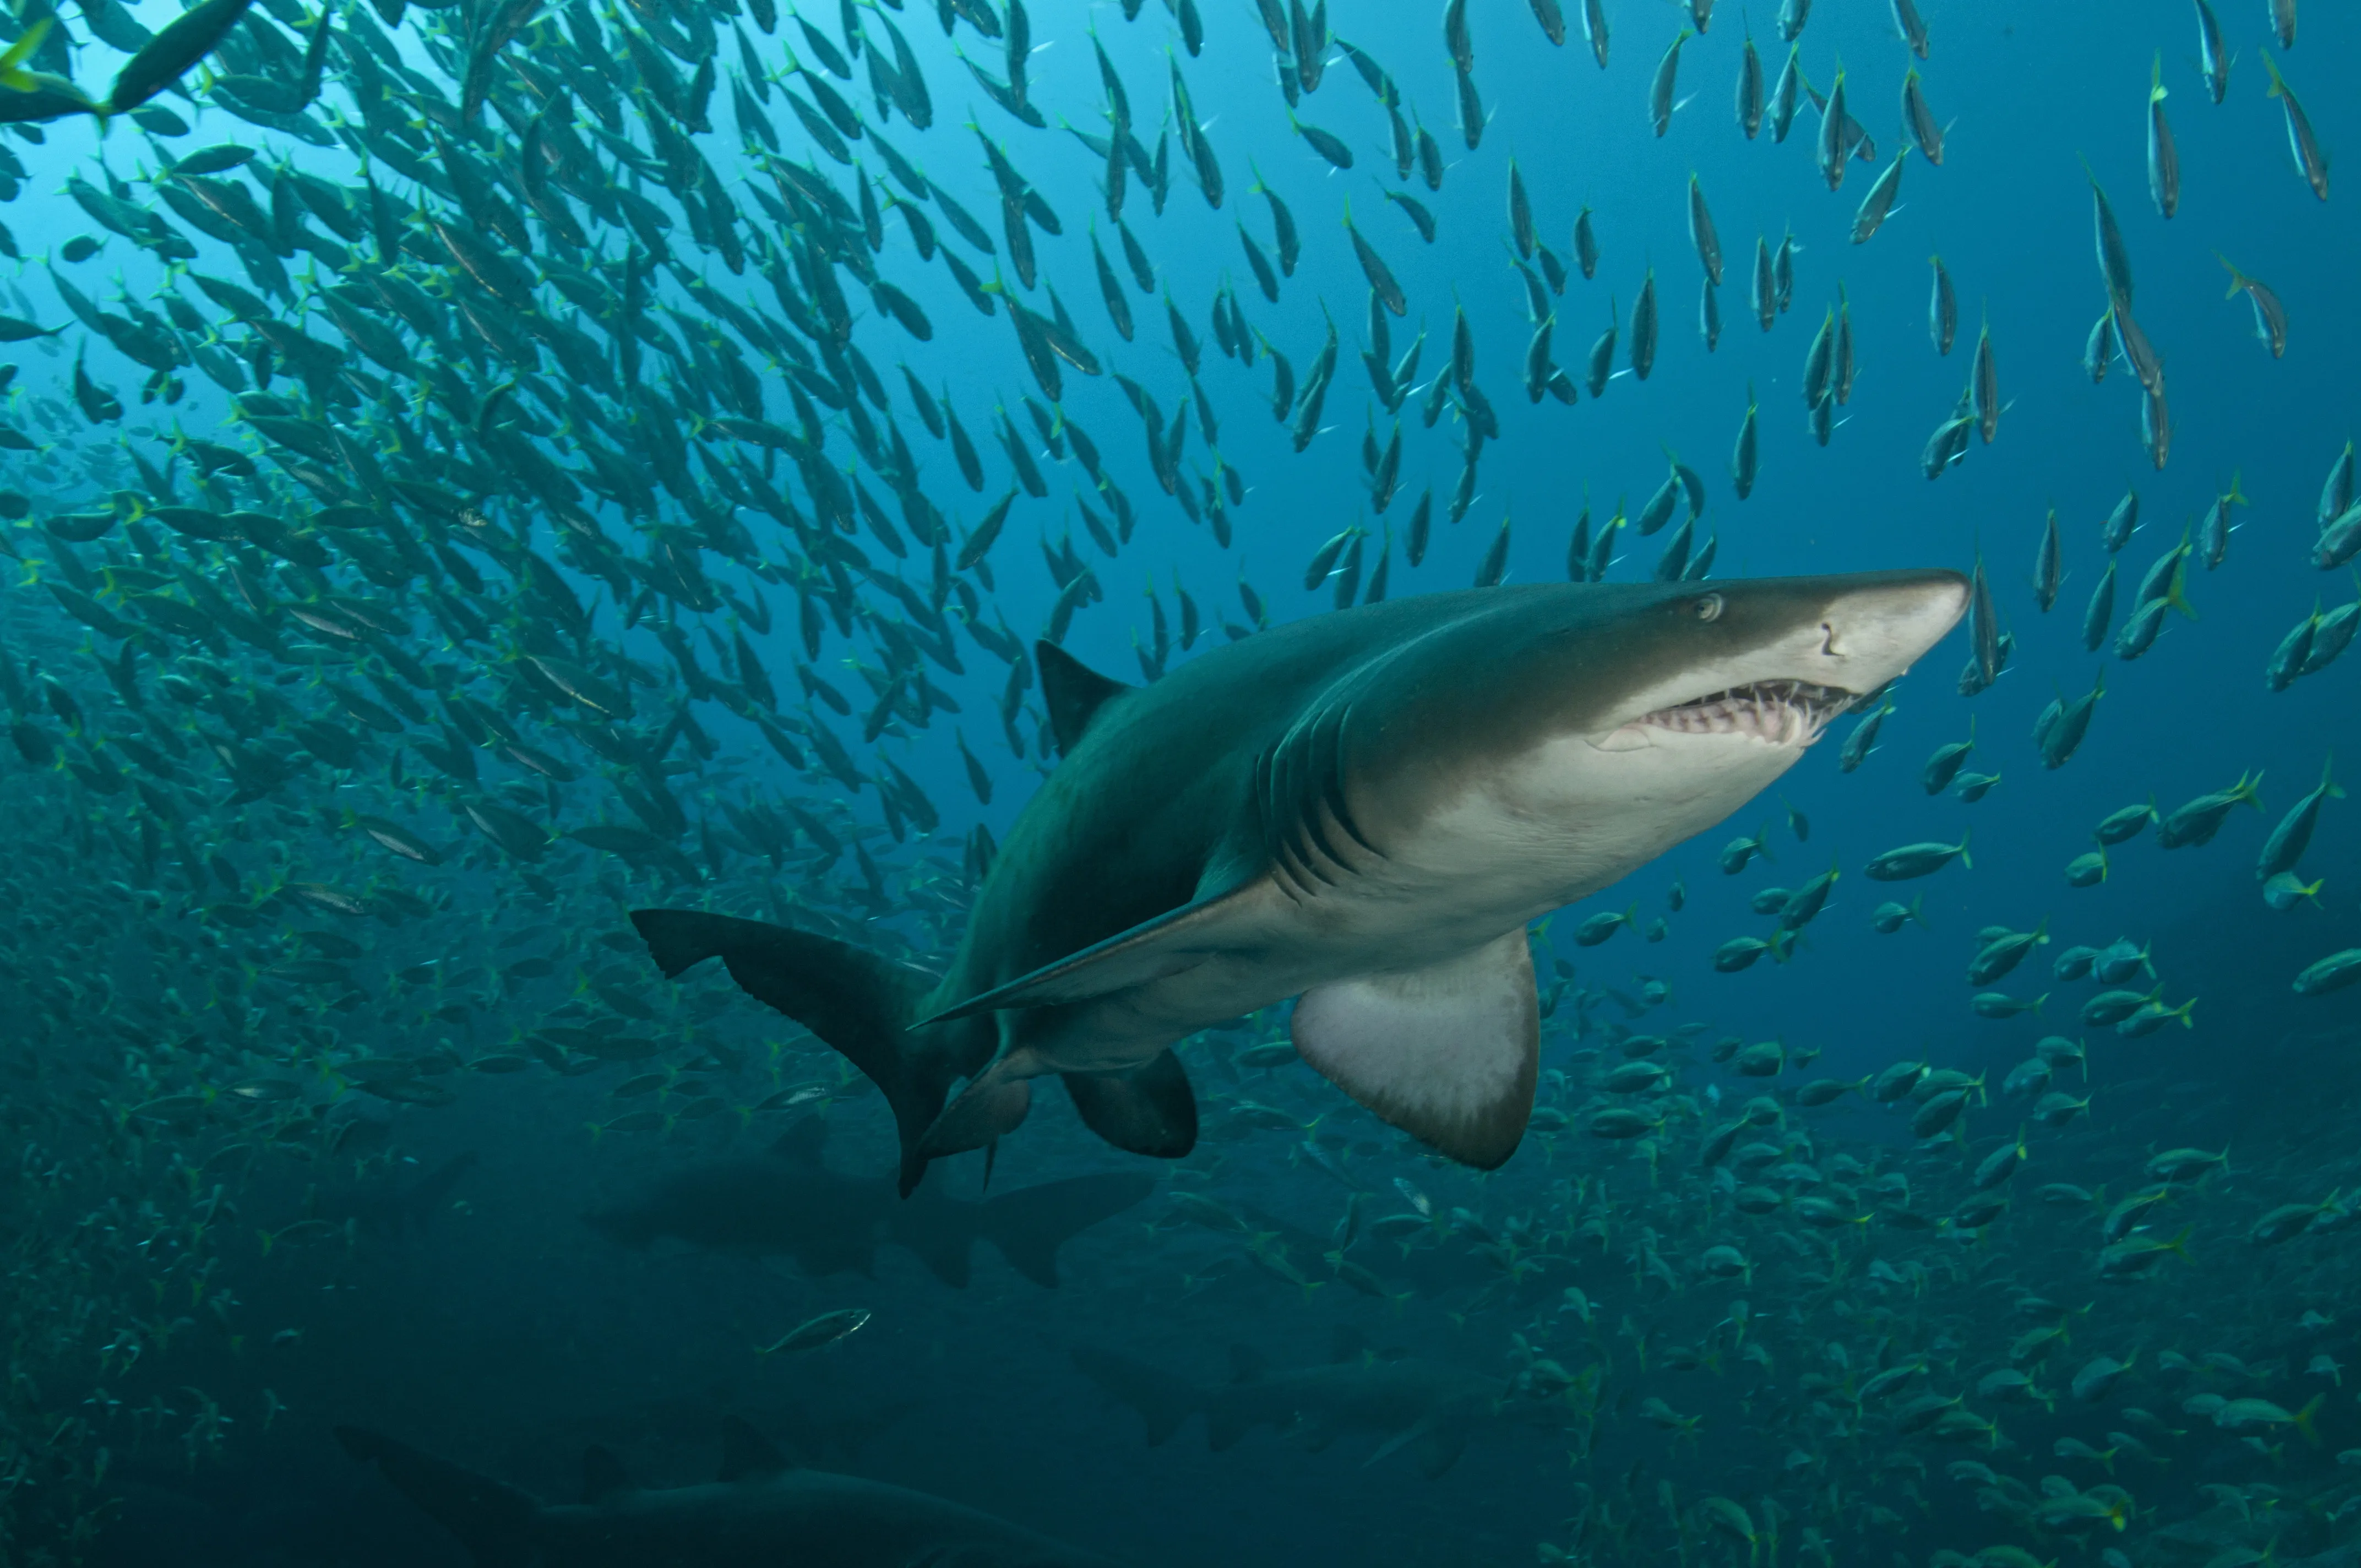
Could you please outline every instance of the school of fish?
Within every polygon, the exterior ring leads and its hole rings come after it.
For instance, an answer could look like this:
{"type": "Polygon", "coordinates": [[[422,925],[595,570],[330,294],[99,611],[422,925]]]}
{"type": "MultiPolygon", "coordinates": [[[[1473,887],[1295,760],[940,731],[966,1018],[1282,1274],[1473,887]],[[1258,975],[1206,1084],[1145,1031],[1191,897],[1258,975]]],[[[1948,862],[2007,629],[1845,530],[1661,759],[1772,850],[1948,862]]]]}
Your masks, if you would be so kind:
{"type": "MultiPolygon", "coordinates": [[[[0,22],[0,1563],[110,1558],[140,1498],[285,1453],[289,1432],[378,1472],[482,1560],[1138,1564],[1206,1560],[1174,1538],[1075,1512],[979,1508],[953,1466],[918,1489],[858,1472],[863,1448],[934,1420],[873,1391],[850,1400],[841,1442],[806,1407],[696,1398],[660,1445],[653,1417],[607,1422],[597,1441],[669,1457],[722,1444],[720,1479],[643,1487],[606,1445],[586,1461],[582,1500],[551,1502],[426,1453],[481,1420],[463,1389],[380,1366],[460,1404],[428,1419],[424,1397],[357,1409],[340,1297],[521,1195],[487,1180],[477,1148],[604,1173],[531,1221],[569,1268],[651,1269],[686,1252],[796,1291],[727,1336],[733,1378],[816,1376],[918,1352],[914,1300],[979,1278],[1009,1318],[1053,1286],[1086,1304],[1060,1332],[1043,1393],[1152,1488],[1137,1450],[1202,1421],[1208,1447],[1356,1435],[1352,1462],[1460,1485],[1462,1454],[1538,1456],[1521,1497],[1544,1523],[1396,1542],[1390,1561],[1837,1566],[1874,1553],[1926,1568],[2349,1568],[2361,1559],[2359,884],[2331,733],[2307,737],[2316,777],[2216,758],[2219,788],[2125,800],[2073,827],[2052,902],[1969,932],[1926,905],[2003,846],[1949,827],[1866,845],[1789,804],[1715,823],[1829,732],[1804,765],[1892,806],[2024,793],[2086,748],[2180,744],[2107,729],[2167,637],[2235,666],[2255,703],[2346,685],[2361,625],[2356,451],[2253,453],[2181,525],[2135,485],[2103,518],[1904,542],[1926,570],[1760,582],[1713,574],[1742,557],[1784,464],[1848,438],[1864,366],[1930,351],[1964,378],[1891,458],[1917,491],[1987,455],[2013,403],[2001,366],[2081,365],[2155,489],[2174,444],[2167,312],[2135,313],[2135,236],[2089,164],[2086,340],[2033,345],[1964,307],[1941,255],[1927,288],[1929,345],[1888,338],[1793,227],[1750,248],[1709,171],[1655,195],[1679,211],[1698,268],[1696,345],[1680,324],[1686,261],[1619,252],[1565,149],[1531,138],[1514,154],[1478,63],[1544,53],[1638,142],[1712,122],[1844,209],[1839,261],[1885,272],[1909,206],[1990,153],[1949,121],[1933,0],[1860,0],[1881,49],[1848,64],[1808,1],[27,0],[0,22]],[[1793,746],[1677,830],[1632,829],[1598,875],[1543,880],[1598,904],[1455,930],[1532,1021],[1523,1072],[1463,1115],[1452,1066],[1480,1044],[1459,1014],[1380,1070],[1353,1053],[1447,981],[1369,1000],[1468,879],[1404,885],[1409,935],[1288,966],[1263,925],[1206,932],[1247,893],[1301,908],[1405,859],[1373,812],[1377,785],[1346,764],[1347,702],[1319,690],[1284,714],[1223,728],[1300,674],[1288,661],[1363,628],[1351,762],[1365,770],[1412,721],[1373,723],[1379,674],[1407,658],[1462,682],[1446,716],[1593,624],[1510,624],[1508,606],[1627,615],[1566,688],[1585,692],[1653,614],[1772,636],[1779,614],[1871,675],[1806,679],[1783,665],[1615,709],[1585,732],[1793,746]],[[2221,924],[2269,933],[2268,987],[2303,1025],[2270,1047],[2076,902],[2134,857],[2252,857],[2221,924]],[[1739,330],[1776,335],[1796,380],[1751,385],[1724,470],[1642,453],[1635,497],[1594,509],[1576,431],[1721,347],[1725,287],[1739,330]],[[1115,831],[1059,794],[1147,794],[1126,748],[1203,740],[1249,828],[1158,859],[1145,809],[1115,831]],[[1994,733],[2018,634],[2050,617],[2089,659],[2028,737],[1994,733]],[[1829,970],[1815,941],[1949,944],[1966,990],[1948,997],[1829,970]],[[1725,1000],[1767,978],[1815,975],[1865,1032],[1839,1047],[1725,1000]],[[2319,588],[2316,603],[2268,646],[2235,641],[2201,612],[2267,574],[2319,588]],[[2208,1050],[2250,1052],[2289,1091],[2222,1132],[2233,1098],[2208,1089],[2208,1050]],[[2324,469],[2302,539],[2267,559],[2240,522],[2324,469]],[[1056,1072],[1093,1136],[1004,1139],[1056,1072]],[[1886,726],[1938,709],[1949,736],[1912,773],[1886,726]],[[1703,928],[1701,883],[1746,877],[1744,928],[1703,928]],[[873,1134],[872,1170],[821,1159],[829,1127],[873,1134]],[[1481,276],[1433,260],[1479,231],[1501,254],[1481,276]],[[1964,619],[1964,665],[1900,671],[1964,619]],[[1971,1061],[1876,1039],[2007,1038],[1971,1061]],[[1135,1025],[1136,1049],[1093,1058],[1072,1038],[1135,1025]],[[1268,99],[1286,137],[1257,144],[1239,105],[1268,99]],[[1501,465],[1548,476],[1501,510],[1501,465]],[[1333,1341],[1325,1361],[1253,1342],[1333,1341]]],[[[2147,70],[2119,117],[2156,216],[2208,222],[2175,125],[2263,95],[2284,130],[2242,167],[2331,202],[2331,158],[2302,104],[2339,111],[2329,56],[2297,49],[2296,0],[2155,9],[2114,40],[2147,70]]],[[[2257,355],[2303,345],[2240,235],[2206,231],[2257,355]]]]}

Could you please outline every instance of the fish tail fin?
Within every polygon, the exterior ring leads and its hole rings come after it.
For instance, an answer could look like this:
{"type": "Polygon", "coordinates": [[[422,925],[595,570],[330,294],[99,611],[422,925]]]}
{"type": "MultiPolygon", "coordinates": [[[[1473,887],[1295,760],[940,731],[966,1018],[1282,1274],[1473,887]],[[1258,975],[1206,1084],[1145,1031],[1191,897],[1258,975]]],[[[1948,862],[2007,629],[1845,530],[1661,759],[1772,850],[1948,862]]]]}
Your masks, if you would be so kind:
{"type": "Polygon", "coordinates": [[[979,1228],[1018,1272],[1040,1286],[1054,1288],[1058,1284],[1057,1257],[1060,1246],[1073,1236],[1143,1201],[1157,1187],[1155,1176],[1137,1171],[1082,1176],[1031,1187],[991,1198],[982,1207],[979,1228]]]}
{"type": "Polygon", "coordinates": [[[1968,852],[1968,845],[1971,830],[1963,830],[1959,853],[1959,857],[1963,867],[1972,871],[1972,861],[1968,852]]]}
{"type": "Polygon", "coordinates": [[[2246,286],[2246,280],[2238,268],[2217,251],[2216,258],[2230,274],[2232,281],[2224,296],[2225,300],[2234,299],[2246,286]]]}
{"type": "Polygon", "coordinates": [[[9,46],[4,53],[0,53],[0,82],[10,87],[16,87],[24,62],[38,50],[55,22],[55,16],[45,16],[32,24],[22,37],[9,46]]]}
{"type": "Polygon", "coordinates": [[[631,921],[664,974],[672,979],[708,959],[719,958],[741,990],[809,1028],[851,1061],[883,1091],[895,1116],[901,1149],[899,1186],[906,1198],[916,1188],[930,1157],[919,1151],[924,1135],[941,1112],[956,1069],[948,1054],[933,1047],[935,1029],[914,1034],[909,1027],[921,1014],[919,1003],[933,987],[932,978],[843,942],[779,926],[692,910],[646,909],[632,911],[631,921]]]}
{"type": "Polygon", "coordinates": [[[338,1425],[334,1433],[347,1453],[357,1460],[375,1464],[400,1493],[466,1544],[478,1568],[507,1568],[537,1560],[531,1539],[531,1526],[541,1506],[528,1495],[366,1429],[338,1425]]]}
{"type": "Polygon", "coordinates": [[[2312,1447],[2320,1447],[2321,1440],[2314,1427],[2313,1418],[2323,1401],[2325,1396],[2317,1394],[2293,1416],[2293,1423],[2312,1447]]]}
{"type": "Polygon", "coordinates": [[[2270,98],[2281,98],[2286,96],[2286,85],[2274,60],[2267,50],[2259,51],[2270,82],[2266,95],[2270,98]]]}
{"type": "Polygon", "coordinates": [[[1071,1351],[1076,1366],[1112,1398],[1134,1409],[1145,1420],[1148,1446],[1159,1446],[1172,1436],[1192,1413],[1205,1406],[1199,1391],[1180,1378],[1115,1353],[1082,1344],[1071,1351]]]}
{"type": "Polygon", "coordinates": [[[2166,596],[2167,602],[2188,620],[2194,621],[2200,618],[2186,596],[2186,556],[2173,567],[2166,596]]]}
{"type": "Polygon", "coordinates": [[[1922,893],[1913,900],[1907,913],[1907,917],[1926,929],[1931,929],[1931,926],[1923,913],[1924,894],[1922,893]]]}

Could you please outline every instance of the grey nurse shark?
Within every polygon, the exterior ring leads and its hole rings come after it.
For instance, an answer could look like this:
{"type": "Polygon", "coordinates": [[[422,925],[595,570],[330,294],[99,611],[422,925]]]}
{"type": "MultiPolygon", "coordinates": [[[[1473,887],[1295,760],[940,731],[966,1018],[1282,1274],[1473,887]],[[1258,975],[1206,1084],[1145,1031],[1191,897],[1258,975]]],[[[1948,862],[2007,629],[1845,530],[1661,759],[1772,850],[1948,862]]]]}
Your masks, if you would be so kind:
{"type": "Polygon", "coordinates": [[[1293,997],[1292,1040],[1302,1058],[1373,1113],[1459,1162],[1496,1168],[1521,1142],[1537,1080],[1538,1007],[1525,927],[1721,821],[1787,771],[1836,716],[1899,676],[1960,619],[1969,586],[1956,572],[1927,570],[1706,584],[1510,586],[1386,601],[1268,630],[1195,659],[1143,689],[1098,676],[1050,644],[1037,649],[1047,709],[1064,760],[1015,821],[979,894],[965,938],[939,977],[818,935],[697,911],[639,910],[632,919],[666,975],[718,956],[741,988],[811,1028],[879,1084],[898,1121],[905,1192],[932,1158],[992,1145],[1026,1117],[1032,1078],[1059,1073],[1087,1125],[1119,1148],[1174,1158],[1194,1146],[1195,1100],[1171,1046],[1213,1024],[1293,997]]]}
{"type": "Polygon", "coordinates": [[[960,1288],[968,1285],[974,1242],[988,1239],[1020,1274],[1047,1288],[1058,1285],[1058,1253],[1065,1241],[1144,1201],[1156,1187],[1155,1179],[1137,1170],[1067,1178],[973,1201],[946,1196],[936,1179],[899,1201],[891,1179],[835,1171],[823,1159],[829,1124],[815,1115],[792,1124],[767,1151],[695,1165],[670,1173],[636,1201],[587,1215],[589,1224],[621,1244],[642,1248],[664,1237],[718,1251],[791,1256],[810,1275],[873,1271],[879,1245],[889,1241],[912,1252],[944,1283],[960,1288]]]}
{"type": "Polygon", "coordinates": [[[464,1542],[478,1568],[1115,1568],[1113,1560],[1067,1546],[962,1505],[899,1486],[795,1466],[753,1429],[733,1417],[724,1423],[724,1456],[717,1481],[660,1490],[631,1486],[611,1453],[595,1447],[585,1456],[585,1498],[576,1504],[547,1504],[514,1488],[367,1430],[339,1426],[335,1434],[349,1454],[376,1464],[399,1492],[464,1542]]]}
{"type": "Polygon", "coordinates": [[[1379,1441],[1363,1462],[1366,1467],[1407,1448],[1429,1479],[1450,1471],[1477,1429],[1505,1422],[1562,1428],[1572,1419],[1572,1407],[1519,1391],[1504,1380],[1443,1363],[1341,1347],[1337,1359],[1324,1365],[1271,1369],[1245,1346],[1232,1346],[1233,1376],[1227,1384],[1202,1387],[1115,1352],[1080,1344],[1071,1352],[1077,1367],[1108,1394],[1142,1416],[1149,1446],[1160,1446],[1194,1414],[1203,1415],[1208,1447],[1217,1453],[1234,1447],[1250,1431],[1264,1425],[1299,1437],[1316,1452],[1348,1433],[1372,1434],[1379,1441]]]}

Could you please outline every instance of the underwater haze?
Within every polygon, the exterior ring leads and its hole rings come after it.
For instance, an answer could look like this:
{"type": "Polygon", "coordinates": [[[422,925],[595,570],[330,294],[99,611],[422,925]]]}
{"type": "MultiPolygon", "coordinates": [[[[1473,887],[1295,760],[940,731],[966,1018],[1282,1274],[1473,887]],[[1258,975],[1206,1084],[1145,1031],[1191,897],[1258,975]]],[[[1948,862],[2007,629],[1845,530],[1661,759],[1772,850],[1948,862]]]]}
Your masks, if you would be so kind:
{"type": "Polygon", "coordinates": [[[7,996],[0,1019],[0,1564],[252,1568],[1625,1564],[1719,1568],[2361,1568],[2360,1211],[2361,824],[2340,780],[2361,762],[2354,200],[2341,185],[2361,16],[2316,0],[22,0],[0,20],[0,682],[7,996]]]}

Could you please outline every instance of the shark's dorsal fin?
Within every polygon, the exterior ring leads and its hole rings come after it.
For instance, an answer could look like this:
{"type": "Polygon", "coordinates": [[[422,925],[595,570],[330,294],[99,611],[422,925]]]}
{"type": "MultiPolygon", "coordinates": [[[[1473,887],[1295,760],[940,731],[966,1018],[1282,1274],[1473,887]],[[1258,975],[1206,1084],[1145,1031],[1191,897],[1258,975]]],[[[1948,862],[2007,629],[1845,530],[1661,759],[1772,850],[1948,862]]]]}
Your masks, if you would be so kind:
{"type": "Polygon", "coordinates": [[[774,1157],[799,1164],[816,1165],[821,1163],[829,1129],[827,1121],[819,1115],[807,1115],[788,1127],[773,1144],[770,1151],[774,1157]]]}
{"type": "Polygon", "coordinates": [[[1291,1036],[1302,1058],[1361,1104],[1454,1159],[1484,1170],[1499,1168],[1520,1143],[1531,1113],[1537,1077],[1539,1019],[1529,940],[1521,925],[1483,948],[1419,969],[1363,976],[1318,987],[1301,997],[1291,1019],[1291,1036]]]}
{"type": "Polygon", "coordinates": [[[794,1466],[774,1442],[738,1416],[726,1417],[722,1425],[723,1454],[717,1480],[724,1484],[767,1478],[788,1471],[794,1466]]]}
{"type": "Polygon", "coordinates": [[[1045,641],[1037,642],[1035,652],[1054,739],[1061,755],[1070,754],[1079,743],[1095,715],[1110,701],[1137,688],[1094,672],[1057,645],[1045,641]]]}
{"type": "Polygon", "coordinates": [[[598,1505],[632,1487],[619,1458],[604,1446],[593,1445],[586,1450],[583,1460],[584,1480],[583,1502],[587,1505],[598,1505]]]}

